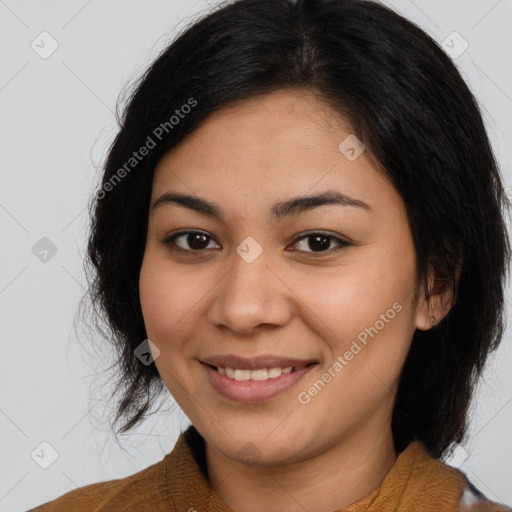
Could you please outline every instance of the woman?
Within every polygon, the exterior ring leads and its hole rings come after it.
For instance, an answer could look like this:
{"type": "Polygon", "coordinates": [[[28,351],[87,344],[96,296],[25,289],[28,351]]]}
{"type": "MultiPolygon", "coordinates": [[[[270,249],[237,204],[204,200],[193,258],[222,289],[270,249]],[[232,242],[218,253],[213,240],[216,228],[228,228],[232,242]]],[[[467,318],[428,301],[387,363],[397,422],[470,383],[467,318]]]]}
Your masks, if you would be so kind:
{"type": "Polygon", "coordinates": [[[476,101],[448,56],[420,29],[383,5],[363,0],[239,0],[218,9],[183,32],[152,65],[132,94],[107,160],[101,188],[96,193],[88,252],[94,275],[91,291],[112,329],[125,385],[116,420],[123,419],[122,433],[140,423],[164,384],[193,423],[164,460],[128,478],[85,486],[33,510],[303,511],[314,512],[511,510],[487,500],[462,473],[438,461],[464,438],[471,395],[489,353],[497,348],[503,333],[504,283],[510,250],[503,214],[507,199],[476,101]]]}

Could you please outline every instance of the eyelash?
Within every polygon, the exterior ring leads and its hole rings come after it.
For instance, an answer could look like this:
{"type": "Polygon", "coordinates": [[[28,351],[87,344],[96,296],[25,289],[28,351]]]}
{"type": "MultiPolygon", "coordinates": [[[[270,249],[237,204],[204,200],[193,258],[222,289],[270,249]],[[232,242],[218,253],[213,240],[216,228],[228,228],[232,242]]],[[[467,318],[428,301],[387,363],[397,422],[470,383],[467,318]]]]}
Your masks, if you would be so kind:
{"type": "MultiPolygon", "coordinates": [[[[302,235],[296,239],[291,245],[295,244],[303,239],[312,238],[316,236],[321,236],[329,239],[338,244],[338,247],[334,249],[329,249],[325,251],[313,252],[315,251],[298,251],[300,252],[304,252],[313,256],[314,257],[320,257],[327,254],[335,253],[351,245],[352,244],[333,235],[322,231],[314,231],[302,235]]],[[[200,254],[206,251],[207,249],[194,250],[192,249],[184,249],[175,245],[175,240],[180,237],[193,234],[202,235],[211,240],[215,240],[204,232],[192,230],[194,231],[183,231],[163,239],[162,243],[168,246],[171,250],[179,252],[200,254]]]]}

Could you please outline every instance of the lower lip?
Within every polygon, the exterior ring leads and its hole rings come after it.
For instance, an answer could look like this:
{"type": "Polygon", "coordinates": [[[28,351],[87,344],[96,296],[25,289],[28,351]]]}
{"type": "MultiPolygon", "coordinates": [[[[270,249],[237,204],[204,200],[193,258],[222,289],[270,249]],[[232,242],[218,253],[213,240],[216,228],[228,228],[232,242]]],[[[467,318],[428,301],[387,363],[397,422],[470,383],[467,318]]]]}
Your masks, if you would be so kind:
{"type": "Polygon", "coordinates": [[[201,363],[205,370],[211,384],[216,391],[225,397],[237,402],[254,403],[270,399],[293,386],[316,366],[316,364],[312,364],[291,373],[282,373],[280,377],[259,381],[255,380],[239,381],[227,377],[205,363],[201,363]]]}

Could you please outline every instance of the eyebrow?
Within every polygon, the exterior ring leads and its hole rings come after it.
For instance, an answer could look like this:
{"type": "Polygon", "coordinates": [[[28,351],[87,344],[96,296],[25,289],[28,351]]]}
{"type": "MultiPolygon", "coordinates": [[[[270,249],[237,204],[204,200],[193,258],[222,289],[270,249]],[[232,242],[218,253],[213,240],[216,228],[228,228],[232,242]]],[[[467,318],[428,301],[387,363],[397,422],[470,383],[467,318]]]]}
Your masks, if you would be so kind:
{"type": "MultiPolygon", "coordinates": [[[[286,217],[296,216],[311,210],[320,206],[329,205],[337,205],[353,207],[357,207],[369,211],[373,211],[369,205],[362,201],[354,198],[335,190],[327,190],[319,194],[297,197],[277,202],[271,207],[270,212],[271,218],[278,221],[286,217]]],[[[219,205],[194,195],[170,192],[167,192],[160,196],[152,205],[151,210],[153,211],[162,206],[172,204],[188,208],[206,216],[219,219],[224,221],[225,215],[223,208],[219,205]]]]}

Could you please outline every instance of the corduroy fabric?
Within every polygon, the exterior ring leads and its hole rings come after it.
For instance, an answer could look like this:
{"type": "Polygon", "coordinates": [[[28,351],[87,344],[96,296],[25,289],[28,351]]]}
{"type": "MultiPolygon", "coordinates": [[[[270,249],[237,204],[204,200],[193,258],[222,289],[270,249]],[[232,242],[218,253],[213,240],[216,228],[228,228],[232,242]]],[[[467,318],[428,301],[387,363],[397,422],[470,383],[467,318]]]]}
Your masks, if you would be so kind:
{"type": "MultiPolygon", "coordinates": [[[[181,434],[173,450],[161,461],[129,477],[92,484],[73,490],[54,500],[32,509],[27,512],[194,512],[232,512],[209,485],[204,474],[204,442],[195,429],[191,427],[181,434]]],[[[395,464],[378,489],[365,498],[338,512],[512,512],[512,509],[483,500],[471,505],[462,505],[461,498],[469,483],[463,473],[440,462],[430,456],[422,444],[413,441],[399,456],[395,464]]]]}

